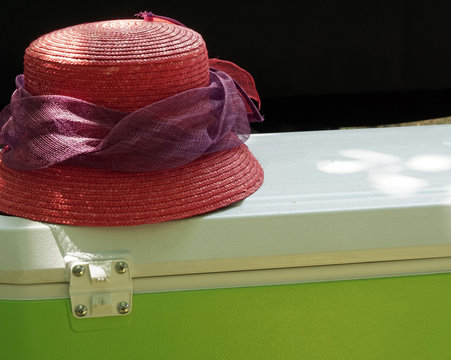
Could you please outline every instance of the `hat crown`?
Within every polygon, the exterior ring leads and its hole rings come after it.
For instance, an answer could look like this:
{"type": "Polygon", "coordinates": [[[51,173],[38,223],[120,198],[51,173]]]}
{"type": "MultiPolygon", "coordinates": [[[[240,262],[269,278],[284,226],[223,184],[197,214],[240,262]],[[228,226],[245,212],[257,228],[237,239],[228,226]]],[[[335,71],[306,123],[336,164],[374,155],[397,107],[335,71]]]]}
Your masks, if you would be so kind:
{"type": "Polygon", "coordinates": [[[116,20],[82,24],[55,31],[45,35],[32,42],[25,52],[24,71],[26,89],[34,95],[54,94],[70,96],[124,112],[131,112],[142,107],[189,89],[209,85],[208,55],[205,43],[200,34],[191,29],[173,24],[132,19],[133,20],[116,20]]]}

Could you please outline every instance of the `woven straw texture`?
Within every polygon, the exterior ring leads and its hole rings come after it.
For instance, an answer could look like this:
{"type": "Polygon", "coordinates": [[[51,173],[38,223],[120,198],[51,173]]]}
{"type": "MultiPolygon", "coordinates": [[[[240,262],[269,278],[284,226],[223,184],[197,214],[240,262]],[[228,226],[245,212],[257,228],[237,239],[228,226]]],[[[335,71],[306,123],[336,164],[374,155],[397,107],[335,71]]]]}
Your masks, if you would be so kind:
{"type": "Polygon", "coordinates": [[[204,86],[209,83],[208,55],[205,43],[198,33],[188,28],[172,24],[134,19],[136,20],[116,20],[82,24],[54,31],[37,39],[26,49],[24,63],[25,87],[32,95],[42,95],[49,94],[70,96],[112,109],[126,112],[130,112],[157,101],[189,89],[204,86]]]}
{"type": "Polygon", "coordinates": [[[18,171],[11,169],[0,163],[0,211],[13,215],[46,222],[75,225],[99,226],[135,225],[149,223],[155,223],[188,217],[217,209],[243,199],[257,190],[263,182],[262,168],[244,144],[233,149],[207,155],[185,166],[166,171],[129,174],[102,170],[86,169],[79,167],[59,166],[33,171],[18,171]]]}
{"type": "MultiPolygon", "coordinates": [[[[73,26],[44,35],[32,43],[26,50],[23,77],[18,76],[18,86],[10,104],[0,114],[0,145],[6,145],[0,156],[0,212],[51,223],[90,226],[116,226],[155,223],[184,218],[218,209],[245,198],[257,190],[263,182],[263,169],[243,143],[249,135],[249,121],[262,121],[261,116],[242,87],[255,87],[251,76],[232,64],[226,64],[226,71],[233,71],[240,80],[235,80],[222,71],[210,70],[206,46],[201,36],[193,30],[164,21],[115,20],[73,26]]],[[[258,100],[258,94],[252,90],[250,96],[258,100]]]]}

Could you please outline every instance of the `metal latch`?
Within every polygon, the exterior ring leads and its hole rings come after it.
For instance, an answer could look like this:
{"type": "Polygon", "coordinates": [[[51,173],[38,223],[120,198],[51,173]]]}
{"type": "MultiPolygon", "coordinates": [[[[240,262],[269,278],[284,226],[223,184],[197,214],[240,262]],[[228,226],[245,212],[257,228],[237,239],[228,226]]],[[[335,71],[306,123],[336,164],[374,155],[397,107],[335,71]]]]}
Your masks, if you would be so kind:
{"type": "Polygon", "coordinates": [[[95,261],[86,261],[74,262],[70,264],[70,272],[69,289],[71,304],[73,315],[79,318],[83,318],[113,316],[123,316],[129,314],[132,309],[132,299],[133,287],[131,274],[128,262],[123,259],[95,261]]]}

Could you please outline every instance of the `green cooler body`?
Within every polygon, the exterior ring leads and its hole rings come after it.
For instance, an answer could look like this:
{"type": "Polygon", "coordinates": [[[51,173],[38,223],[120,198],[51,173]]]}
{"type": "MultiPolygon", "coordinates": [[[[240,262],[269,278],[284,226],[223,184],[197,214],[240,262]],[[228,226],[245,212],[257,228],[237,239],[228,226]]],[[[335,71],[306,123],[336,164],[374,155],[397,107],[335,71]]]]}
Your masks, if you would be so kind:
{"type": "Polygon", "coordinates": [[[35,222],[11,216],[0,216],[0,359],[66,359],[259,359],[451,359],[451,126],[440,126],[252,135],[247,144],[265,169],[265,180],[262,188],[244,201],[209,214],[165,223],[126,227],[86,227],[64,226],[35,222]]]}

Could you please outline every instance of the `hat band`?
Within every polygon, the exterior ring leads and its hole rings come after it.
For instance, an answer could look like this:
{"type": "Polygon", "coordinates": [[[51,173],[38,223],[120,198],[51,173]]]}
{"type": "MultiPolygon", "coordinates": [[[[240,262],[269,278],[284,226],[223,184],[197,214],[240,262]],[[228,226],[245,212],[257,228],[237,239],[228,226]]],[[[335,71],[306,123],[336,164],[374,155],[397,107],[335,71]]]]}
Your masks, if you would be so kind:
{"type": "Polygon", "coordinates": [[[262,121],[262,117],[242,88],[225,72],[210,69],[210,86],[191,89],[154,103],[128,114],[106,108],[75,98],[57,95],[43,95],[33,96],[24,89],[24,75],[19,75],[16,79],[17,90],[13,94],[11,102],[0,114],[0,144],[5,146],[1,159],[8,167],[20,170],[30,170],[44,168],[60,163],[120,171],[134,172],[164,170],[184,165],[193,161],[202,155],[233,148],[247,141],[250,132],[249,121],[262,121]]]}

